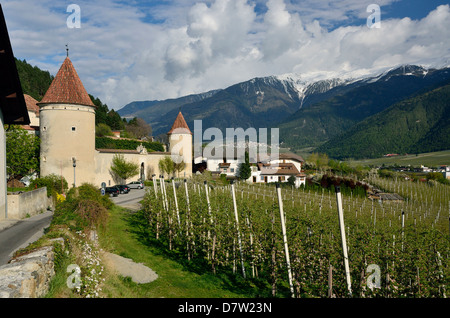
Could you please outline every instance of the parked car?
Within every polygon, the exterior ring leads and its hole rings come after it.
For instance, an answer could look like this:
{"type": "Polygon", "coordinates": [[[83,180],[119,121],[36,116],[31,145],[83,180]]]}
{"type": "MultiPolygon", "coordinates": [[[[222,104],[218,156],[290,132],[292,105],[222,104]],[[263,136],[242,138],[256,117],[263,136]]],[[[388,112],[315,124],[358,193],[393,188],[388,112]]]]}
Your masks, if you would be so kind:
{"type": "Polygon", "coordinates": [[[117,185],[115,186],[119,189],[119,193],[124,194],[129,193],[130,189],[130,187],[126,185],[117,185]]]}
{"type": "Polygon", "coordinates": [[[113,186],[111,187],[106,187],[105,190],[105,194],[110,195],[108,196],[113,196],[115,197],[119,195],[119,189],[117,187],[113,186]]]}
{"type": "Polygon", "coordinates": [[[139,181],[134,181],[127,184],[127,187],[128,185],[130,189],[143,189],[144,187],[144,186],[143,182],[139,181]]]}

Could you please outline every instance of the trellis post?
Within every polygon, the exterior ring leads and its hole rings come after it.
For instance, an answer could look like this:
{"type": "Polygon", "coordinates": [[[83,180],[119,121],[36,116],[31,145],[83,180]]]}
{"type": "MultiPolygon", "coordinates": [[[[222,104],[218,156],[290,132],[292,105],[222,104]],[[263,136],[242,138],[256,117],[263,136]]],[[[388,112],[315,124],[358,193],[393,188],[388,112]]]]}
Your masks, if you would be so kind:
{"type": "Polygon", "coordinates": [[[343,251],[344,263],[346,279],[348,291],[350,295],[352,294],[351,287],[350,271],[349,269],[348,252],[346,238],[344,219],[343,212],[342,203],[342,199],[341,195],[340,188],[339,186],[335,186],[338,210],[339,221],[341,236],[342,247],[343,251]]]}
{"type": "Polygon", "coordinates": [[[279,206],[280,217],[282,230],[283,241],[284,245],[286,261],[287,265],[289,284],[292,298],[293,296],[294,298],[294,290],[292,280],[291,265],[290,263],[289,252],[285,223],[285,218],[281,193],[280,185],[277,181],[276,185],[276,189],[278,198],[279,206]]]}
{"type": "Polygon", "coordinates": [[[234,183],[235,182],[231,181],[231,188],[233,203],[235,217],[237,233],[238,237],[238,241],[240,253],[242,270],[243,277],[246,278],[246,275],[245,270],[243,257],[242,246],[240,231],[239,226],[239,220],[238,216],[236,200],[234,188],[234,183]]]}

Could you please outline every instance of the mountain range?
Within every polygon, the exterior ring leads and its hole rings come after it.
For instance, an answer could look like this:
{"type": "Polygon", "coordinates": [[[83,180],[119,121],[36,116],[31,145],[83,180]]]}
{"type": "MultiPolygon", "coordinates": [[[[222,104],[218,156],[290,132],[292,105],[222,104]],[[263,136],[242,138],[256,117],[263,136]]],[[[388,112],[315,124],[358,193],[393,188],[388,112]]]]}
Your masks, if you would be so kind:
{"type": "MultiPolygon", "coordinates": [[[[159,101],[148,101],[132,102],[117,111],[123,117],[140,117],[152,125],[154,135],[165,134],[170,128],[177,113],[181,110],[188,124],[193,129],[193,120],[202,120],[202,128],[217,127],[225,133],[225,128],[279,128],[281,145],[296,153],[305,149],[316,149],[337,158],[356,158],[380,156],[385,152],[422,152],[418,143],[408,143],[415,149],[386,144],[377,151],[365,151],[363,146],[354,148],[354,154],[343,148],[343,140],[348,139],[354,144],[367,144],[367,134],[359,132],[370,127],[369,123],[380,126],[384,126],[383,116],[393,116],[387,109],[401,107],[401,101],[417,102],[414,97],[426,94],[450,82],[450,68],[429,68],[413,65],[404,65],[375,74],[356,77],[346,73],[339,77],[316,79],[294,74],[256,78],[226,88],[184,97],[159,101]],[[342,145],[337,148],[332,145],[342,145]]],[[[439,126],[428,125],[422,136],[422,145],[427,145],[426,140],[434,135],[431,131],[439,131],[439,126]]],[[[450,137],[445,141],[436,143],[432,151],[450,149],[450,137]]],[[[436,123],[445,118],[433,118],[436,123]]],[[[426,111],[433,112],[432,104],[426,111]]],[[[377,138],[383,140],[383,136],[378,134],[377,138]]],[[[444,112],[441,116],[449,115],[444,112]]]]}

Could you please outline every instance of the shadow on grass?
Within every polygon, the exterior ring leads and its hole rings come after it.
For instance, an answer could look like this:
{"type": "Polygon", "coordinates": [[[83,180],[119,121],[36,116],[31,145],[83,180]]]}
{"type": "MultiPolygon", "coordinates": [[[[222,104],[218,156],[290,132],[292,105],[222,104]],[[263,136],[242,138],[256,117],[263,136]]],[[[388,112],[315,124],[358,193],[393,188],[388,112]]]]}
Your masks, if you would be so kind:
{"type": "MultiPolygon", "coordinates": [[[[262,275],[258,278],[248,277],[244,279],[240,270],[234,274],[232,269],[223,267],[216,268],[216,273],[212,272],[211,264],[206,261],[206,256],[198,251],[194,260],[187,260],[184,250],[174,249],[170,250],[168,245],[163,243],[155,238],[153,233],[148,230],[149,227],[143,211],[122,215],[128,226],[128,232],[134,235],[137,240],[148,248],[153,254],[162,256],[176,262],[182,266],[183,270],[195,273],[212,282],[220,282],[221,288],[249,298],[268,298],[272,297],[270,284],[267,276],[262,275]]],[[[277,286],[277,297],[289,297],[289,292],[288,288],[277,286]]]]}

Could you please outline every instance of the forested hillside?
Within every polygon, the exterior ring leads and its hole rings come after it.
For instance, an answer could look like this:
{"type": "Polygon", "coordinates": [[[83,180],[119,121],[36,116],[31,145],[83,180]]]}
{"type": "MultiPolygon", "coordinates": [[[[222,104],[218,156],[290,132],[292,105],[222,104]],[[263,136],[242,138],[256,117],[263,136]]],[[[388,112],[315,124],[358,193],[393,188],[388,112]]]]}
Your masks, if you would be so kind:
{"type": "Polygon", "coordinates": [[[326,143],[317,149],[318,152],[326,153],[331,157],[340,159],[349,158],[359,159],[380,157],[389,153],[417,153],[437,151],[450,149],[450,84],[395,104],[383,111],[367,118],[354,126],[350,130],[326,143]]]}
{"type": "Polygon", "coordinates": [[[26,60],[21,61],[21,60],[16,59],[16,65],[20,79],[22,87],[23,93],[31,96],[39,101],[42,99],[49,87],[52,82],[54,77],[47,71],[40,70],[37,66],[33,66],[27,63],[26,60]]]}
{"type": "MultiPolygon", "coordinates": [[[[361,85],[353,89],[323,101],[301,109],[284,122],[279,124],[281,140],[294,151],[308,147],[318,147],[330,140],[334,141],[342,134],[350,130],[353,126],[361,121],[386,109],[394,104],[417,95],[434,89],[447,83],[450,79],[450,73],[448,69],[436,70],[425,70],[421,68],[410,66],[407,73],[403,75],[402,68],[395,69],[378,78],[366,81],[365,85],[361,85]]],[[[360,157],[359,153],[355,153],[354,157],[360,157]]],[[[332,154],[341,156],[336,151],[332,154]]],[[[357,142],[365,143],[363,139],[357,142]]]]}
{"type": "MultiPolygon", "coordinates": [[[[122,118],[115,110],[111,109],[98,98],[89,94],[89,96],[96,107],[95,116],[96,132],[100,125],[103,129],[99,137],[111,135],[113,130],[118,130],[122,131],[122,136],[130,138],[140,138],[151,134],[152,129],[147,123],[137,118],[133,118],[128,121],[122,118]]],[[[23,93],[31,96],[38,101],[41,101],[51,84],[54,77],[48,71],[44,71],[35,66],[30,65],[24,59],[23,61],[16,59],[16,63],[18,72],[22,87],[23,93]]],[[[131,149],[135,149],[134,143],[131,142],[118,145],[114,142],[110,142],[107,147],[121,149],[128,146],[131,149]]],[[[163,149],[161,144],[157,143],[152,143],[151,150],[159,150],[163,149]]],[[[103,141],[96,143],[100,146],[105,146],[103,141]]]]}

